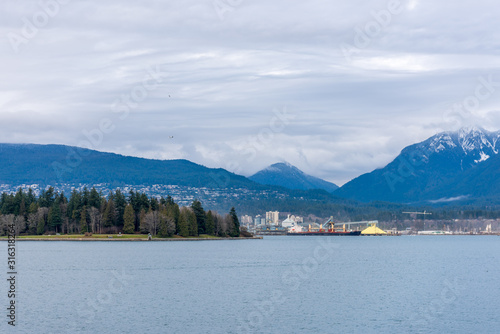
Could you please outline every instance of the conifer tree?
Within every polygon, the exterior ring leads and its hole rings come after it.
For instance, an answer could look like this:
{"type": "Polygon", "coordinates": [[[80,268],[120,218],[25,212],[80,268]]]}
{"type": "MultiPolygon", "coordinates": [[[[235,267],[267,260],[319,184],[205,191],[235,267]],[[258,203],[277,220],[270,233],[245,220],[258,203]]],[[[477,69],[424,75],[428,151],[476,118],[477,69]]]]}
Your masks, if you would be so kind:
{"type": "Polygon", "coordinates": [[[189,235],[192,236],[198,236],[198,225],[196,220],[196,216],[192,210],[188,209],[187,208],[188,225],[189,231],[189,235]]]}
{"type": "Polygon", "coordinates": [[[40,235],[44,234],[45,230],[45,227],[46,223],[45,218],[43,214],[38,214],[37,232],[38,235],[40,235]]]}
{"type": "Polygon", "coordinates": [[[120,226],[124,224],[124,212],[127,205],[126,198],[124,194],[119,190],[121,189],[117,189],[115,193],[112,198],[113,198],[114,203],[116,211],[116,226],[120,226]]]}
{"type": "Polygon", "coordinates": [[[93,187],[90,192],[88,196],[88,205],[96,208],[100,208],[101,200],[101,194],[93,187]]]}
{"type": "Polygon", "coordinates": [[[215,234],[215,230],[214,217],[211,211],[208,211],[207,215],[206,216],[206,234],[210,235],[214,235],[215,234]]]}
{"type": "Polygon", "coordinates": [[[60,206],[57,201],[56,201],[49,210],[48,219],[48,223],[49,227],[54,229],[56,233],[58,232],[58,228],[62,225],[62,220],[60,206]]]}
{"type": "Polygon", "coordinates": [[[38,209],[38,205],[34,202],[32,202],[29,207],[28,210],[28,212],[29,214],[36,213],[38,209]]]}
{"type": "Polygon", "coordinates": [[[131,234],[134,233],[135,225],[135,216],[133,208],[131,204],[128,204],[125,208],[123,219],[124,223],[123,232],[127,234],[131,234]]]}
{"type": "Polygon", "coordinates": [[[191,207],[195,216],[197,225],[197,234],[205,234],[206,232],[206,214],[204,210],[200,201],[196,200],[192,203],[191,207]]]}
{"type": "Polygon", "coordinates": [[[234,207],[232,207],[229,213],[232,219],[233,224],[233,228],[231,232],[230,230],[230,235],[233,237],[239,237],[240,233],[240,223],[238,218],[234,207]]]}
{"type": "Polygon", "coordinates": [[[186,208],[182,208],[180,211],[179,220],[179,224],[178,222],[179,228],[179,234],[183,237],[188,237],[189,235],[189,213],[188,215],[189,210],[186,208]]]}
{"type": "Polygon", "coordinates": [[[83,206],[80,211],[80,229],[81,233],[89,232],[87,214],[87,207],[85,206],[83,206]]]}
{"type": "Polygon", "coordinates": [[[110,227],[115,225],[116,223],[116,212],[114,202],[112,198],[110,198],[108,202],[105,210],[103,220],[104,218],[104,227],[110,227]]]}

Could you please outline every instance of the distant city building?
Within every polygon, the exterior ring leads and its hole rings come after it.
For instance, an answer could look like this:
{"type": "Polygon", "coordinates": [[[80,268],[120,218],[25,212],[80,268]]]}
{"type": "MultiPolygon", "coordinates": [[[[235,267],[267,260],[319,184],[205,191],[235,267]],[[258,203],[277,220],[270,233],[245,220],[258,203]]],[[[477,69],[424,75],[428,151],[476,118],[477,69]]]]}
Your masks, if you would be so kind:
{"type": "Polygon", "coordinates": [[[289,218],[297,223],[303,223],[303,217],[292,215],[290,216],[289,217],[289,218]]]}
{"type": "Polygon", "coordinates": [[[287,219],[284,220],[281,224],[282,227],[284,227],[288,228],[293,226],[297,226],[299,223],[303,223],[303,217],[296,216],[292,215],[288,215],[287,219]]]}
{"type": "Polygon", "coordinates": [[[284,220],[281,224],[282,227],[288,228],[293,227],[297,225],[297,223],[296,221],[292,219],[290,215],[288,215],[287,219],[284,220]]]}
{"type": "Polygon", "coordinates": [[[279,223],[279,212],[277,211],[269,211],[271,212],[266,212],[266,223],[272,225],[278,225],[279,223]]]}
{"type": "Polygon", "coordinates": [[[261,225],[265,225],[266,221],[264,217],[262,217],[259,215],[257,215],[254,219],[254,225],[256,226],[261,225]]]}
{"type": "Polygon", "coordinates": [[[247,225],[252,224],[253,224],[254,221],[252,217],[248,215],[242,215],[240,219],[240,223],[247,225]]]}

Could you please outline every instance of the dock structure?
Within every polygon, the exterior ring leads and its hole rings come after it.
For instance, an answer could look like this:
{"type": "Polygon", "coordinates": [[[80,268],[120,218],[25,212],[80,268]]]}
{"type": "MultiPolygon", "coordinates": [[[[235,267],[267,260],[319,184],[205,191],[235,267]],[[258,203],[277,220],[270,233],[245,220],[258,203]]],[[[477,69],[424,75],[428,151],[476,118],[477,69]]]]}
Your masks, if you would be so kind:
{"type": "Polygon", "coordinates": [[[378,227],[378,220],[366,221],[348,222],[338,223],[333,221],[333,216],[328,221],[323,224],[322,228],[324,229],[329,227],[335,230],[352,231],[361,231],[361,235],[373,236],[390,235],[378,227]]]}
{"type": "Polygon", "coordinates": [[[323,229],[328,229],[328,227],[332,227],[335,229],[341,229],[341,227],[344,231],[361,230],[360,227],[364,226],[363,225],[367,228],[371,226],[377,226],[378,224],[378,220],[368,221],[346,222],[341,222],[341,223],[333,221],[333,217],[331,217],[320,227],[323,229]],[[350,226],[356,226],[357,224],[357,229],[354,229],[350,226]]]}

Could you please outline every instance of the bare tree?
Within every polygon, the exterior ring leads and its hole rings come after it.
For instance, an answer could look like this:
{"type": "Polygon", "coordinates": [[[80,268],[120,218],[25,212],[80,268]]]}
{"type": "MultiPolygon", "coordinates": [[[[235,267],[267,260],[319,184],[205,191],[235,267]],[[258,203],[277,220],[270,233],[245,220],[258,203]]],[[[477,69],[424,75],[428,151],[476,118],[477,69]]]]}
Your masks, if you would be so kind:
{"type": "Polygon", "coordinates": [[[19,215],[14,217],[14,223],[15,235],[18,235],[26,230],[26,221],[23,215],[19,215]]]}
{"type": "Polygon", "coordinates": [[[3,236],[8,234],[8,232],[9,226],[13,224],[14,222],[14,215],[12,214],[8,214],[10,215],[1,215],[0,218],[0,235],[2,235],[3,236]]]}
{"type": "Polygon", "coordinates": [[[0,235],[8,235],[9,232],[8,232],[12,225],[14,226],[15,235],[18,235],[26,230],[26,221],[23,215],[16,216],[12,214],[8,214],[10,215],[1,215],[0,218],[0,235]]]}
{"type": "Polygon", "coordinates": [[[94,207],[90,207],[88,210],[89,218],[90,216],[91,226],[91,232],[94,233],[101,233],[102,223],[102,216],[99,209],[98,209],[94,207]]]}
{"type": "Polygon", "coordinates": [[[144,217],[141,221],[140,224],[140,229],[142,233],[150,233],[154,235],[156,235],[158,229],[159,223],[159,216],[158,211],[149,211],[144,217]]]}
{"type": "Polygon", "coordinates": [[[160,213],[159,216],[158,235],[161,237],[172,237],[176,230],[175,219],[163,213],[160,213]]]}
{"type": "Polygon", "coordinates": [[[213,213],[214,221],[214,227],[215,235],[222,237],[224,237],[228,235],[232,222],[232,218],[228,215],[224,216],[224,217],[217,213],[213,213]]]}

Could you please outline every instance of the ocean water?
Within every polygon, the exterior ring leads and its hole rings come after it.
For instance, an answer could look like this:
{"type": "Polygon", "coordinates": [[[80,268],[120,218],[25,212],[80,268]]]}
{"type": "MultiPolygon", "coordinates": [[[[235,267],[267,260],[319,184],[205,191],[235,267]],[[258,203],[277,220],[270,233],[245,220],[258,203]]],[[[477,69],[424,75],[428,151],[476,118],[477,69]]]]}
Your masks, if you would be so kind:
{"type": "MultiPolygon", "coordinates": [[[[17,260],[18,274],[16,302],[17,310],[16,328],[6,324],[7,282],[0,284],[3,311],[0,333],[474,333],[500,333],[500,236],[309,237],[284,237],[266,237],[262,240],[181,242],[55,242],[17,241],[17,260]]],[[[6,243],[0,244],[7,263],[6,243]]]]}

